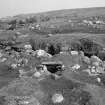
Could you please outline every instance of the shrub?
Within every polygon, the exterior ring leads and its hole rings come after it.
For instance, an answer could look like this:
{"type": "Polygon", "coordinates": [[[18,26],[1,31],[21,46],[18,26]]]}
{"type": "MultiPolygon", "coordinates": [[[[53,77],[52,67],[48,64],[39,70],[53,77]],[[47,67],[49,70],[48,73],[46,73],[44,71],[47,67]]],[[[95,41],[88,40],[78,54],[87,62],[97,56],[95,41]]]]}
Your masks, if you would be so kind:
{"type": "Polygon", "coordinates": [[[32,39],[32,37],[29,41],[29,42],[31,45],[33,50],[38,50],[39,49],[46,50],[49,54],[53,55],[58,54],[61,50],[61,48],[62,44],[57,41],[57,42],[52,40],[52,41],[44,39],[38,38],[40,39],[36,38],[38,39],[32,39]]]}
{"type": "Polygon", "coordinates": [[[41,16],[40,19],[40,21],[45,22],[46,22],[50,20],[50,17],[46,16],[41,16]]]}
{"type": "Polygon", "coordinates": [[[16,24],[11,24],[11,26],[6,30],[14,30],[16,28],[16,24]]]}
{"type": "Polygon", "coordinates": [[[97,55],[101,60],[105,61],[105,51],[99,51],[98,55],[97,55]]]}
{"type": "Polygon", "coordinates": [[[25,21],[23,20],[19,20],[18,24],[19,23],[21,25],[25,24],[25,21]]]}
{"type": "Polygon", "coordinates": [[[86,55],[90,57],[92,55],[97,55],[100,50],[102,50],[102,46],[98,44],[92,40],[87,38],[84,38],[80,39],[80,40],[82,47],[82,49],[86,55]]]}
{"type": "Polygon", "coordinates": [[[35,17],[31,17],[26,19],[26,23],[36,23],[37,22],[37,18],[35,17]]]}
{"type": "Polygon", "coordinates": [[[12,23],[12,25],[17,23],[17,21],[16,20],[12,20],[7,24],[11,25],[12,23]]]}
{"type": "Polygon", "coordinates": [[[47,41],[48,45],[47,47],[48,51],[47,52],[52,55],[59,54],[61,50],[62,44],[63,43],[53,40],[50,41],[50,40],[47,41]]]}
{"type": "Polygon", "coordinates": [[[32,39],[32,37],[29,41],[29,42],[31,45],[33,50],[36,50],[41,49],[45,50],[46,46],[46,44],[47,44],[45,40],[38,38],[40,39],[32,39]]]}
{"type": "Polygon", "coordinates": [[[71,43],[71,49],[74,50],[78,51],[82,50],[82,46],[80,42],[78,41],[74,41],[72,42],[71,43]]]}
{"type": "Polygon", "coordinates": [[[59,53],[61,50],[62,44],[60,43],[56,43],[55,46],[55,54],[59,54],[59,53]]]}
{"type": "Polygon", "coordinates": [[[55,55],[55,49],[53,44],[49,44],[51,45],[48,47],[48,53],[52,55],[55,55]]]}

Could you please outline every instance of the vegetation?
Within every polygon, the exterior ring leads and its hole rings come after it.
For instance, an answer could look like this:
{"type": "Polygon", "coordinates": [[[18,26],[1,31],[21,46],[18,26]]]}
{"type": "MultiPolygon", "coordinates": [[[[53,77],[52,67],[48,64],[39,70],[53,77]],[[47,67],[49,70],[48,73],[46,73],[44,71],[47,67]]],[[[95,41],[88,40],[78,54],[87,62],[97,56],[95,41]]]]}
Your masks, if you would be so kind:
{"type": "Polygon", "coordinates": [[[41,22],[46,22],[50,20],[50,17],[46,16],[41,16],[40,19],[41,22]]]}
{"type": "Polygon", "coordinates": [[[33,50],[36,50],[41,49],[46,50],[49,54],[53,55],[58,54],[61,50],[61,46],[62,48],[61,43],[55,43],[54,41],[50,42],[51,41],[44,39],[39,39],[41,38],[37,39],[30,39],[29,41],[31,45],[33,50]]]}
{"type": "Polygon", "coordinates": [[[64,105],[62,104],[67,105],[93,105],[91,102],[90,104],[91,96],[88,92],[84,91],[81,89],[80,90],[81,84],[72,82],[72,81],[64,79],[63,77],[62,79],[54,81],[55,80],[49,79],[45,81],[42,81],[41,84],[43,89],[46,93],[46,97],[44,102],[43,103],[47,105],[54,105],[51,100],[52,95],[55,93],[61,93],[64,97],[65,101],[61,103],[58,104],[60,105],[64,105]],[[74,88],[74,92],[73,90],[74,88]]]}
{"type": "Polygon", "coordinates": [[[29,17],[31,18],[26,18],[26,24],[32,23],[36,23],[37,21],[36,17],[29,17]]]}
{"type": "Polygon", "coordinates": [[[88,38],[84,38],[80,39],[81,44],[82,46],[81,45],[82,49],[86,55],[90,57],[92,55],[98,55],[99,51],[102,50],[102,46],[98,44],[92,40],[88,38]]]}
{"type": "Polygon", "coordinates": [[[33,50],[43,49],[44,50],[46,46],[46,44],[45,40],[38,38],[40,39],[32,39],[32,37],[29,41],[31,45],[33,50]]]}
{"type": "MultiPolygon", "coordinates": [[[[9,21],[5,21],[5,22],[0,21],[0,29],[2,29],[0,32],[0,46],[3,46],[3,50],[8,46],[12,46],[12,48],[10,48],[16,50],[15,51],[19,52],[19,48],[12,45],[23,44],[24,44],[28,42],[31,44],[32,48],[34,51],[40,49],[44,50],[48,53],[52,55],[56,55],[52,59],[59,60],[60,60],[66,64],[71,66],[75,63],[74,62],[82,64],[79,57],[75,58],[70,55],[65,56],[67,55],[58,54],[62,51],[65,50],[69,51],[70,50],[83,51],[85,55],[89,57],[92,55],[96,55],[103,60],[105,60],[105,51],[103,51],[103,47],[105,46],[105,35],[101,33],[105,33],[105,18],[104,11],[105,13],[105,8],[95,8],[95,11],[94,9],[72,10],[68,10],[58,11],[50,13],[46,13],[31,15],[26,15],[21,17],[21,15],[14,17],[9,21]],[[18,36],[16,36],[16,32],[20,32],[19,36],[21,37],[20,40],[18,36]],[[102,23],[97,24],[96,22],[100,20],[102,23]],[[32,28],[32,30],[29,29],[32,28]],[[85,22],[83,21],[86,20],[85,22]]],[[[45,79],[37,84],[36,82],[37,82],[35,78],[31,75],[34,72],[28,74],[32,76],[32,77],[33,78],[25,78],[20,79],[18,70],[12,70],[12,69],[8,64],[0,63],[0,88],[2,88],[0,91],[0,105],[6,105],[8,104],[4,102],[11,100],[12,104],[16,104],[14,98],[9,97],[10,95],[15,96],[35,95],[37,95],[33,93],[38,90],[39,93],[40,88],[44,91],[45,95],[44,99],[42,103],[42,104],[49,105],[54,105],[51,100],[52,95],[57,92],[61,92],[64,97],[66,101],[58,105],[95,105],[95,103],[91,101],[92,97],[91,93],[96,94],[94,93],[98,90],[96,88],[95,91],[91,88],[92,92],[89,91],[87,86],[85,91],[85,85],[79,82],[82,82],[81,81],[85,83],[85,82],[92,85],[92,84],[97,85],[98,83],[96,84],[96,78],[92,79],[90,76],[82,74],[81,72],[76,74],[70,73],[74,76],[67,76],[71,78],[66,79],[66,77],[61,77],[61,79],[53,80],[50,76],[45,79]],[[12,80],[17,79],[18,78],[19,79],[12,82],[11,83],[12,80]],[[5,98],[1,92],[5,93],[5,98]],[[78,84],[75,80],[79,80],[78,84]],[[3,87],[6,86],[8,87],[3,87]]],[[[41,60],[35,57],[31,56],[27,56],[28,63],[25,67],[24,65],[24,70],[29,71],[27,70],[32,70],[38,65],[41,63],[41,60]]],[[[105,85],[105,75],[101,75],[99,76],[102,80],[102,84],[105,85]]],[[[25,58],[25,54],[21,55],[22,58],[22,56],[25,58]]],[[[87,68],[87,65],[82,65],[86,67],[83,68],[87,68]]]]}

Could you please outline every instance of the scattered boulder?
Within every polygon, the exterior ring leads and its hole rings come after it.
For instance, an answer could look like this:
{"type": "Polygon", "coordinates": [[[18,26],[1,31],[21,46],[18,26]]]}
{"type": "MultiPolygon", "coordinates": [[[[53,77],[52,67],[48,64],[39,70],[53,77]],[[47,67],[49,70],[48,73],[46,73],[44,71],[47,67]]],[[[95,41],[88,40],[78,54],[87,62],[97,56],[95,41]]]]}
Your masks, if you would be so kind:
{"type": "Polygon", "coordinates": [[[104,68],[99,66],[97,67],[96,68],[96,72],[100,74],[104,73],[104,68]]]}
{"type": "Polygon", "coordinates": [[[34,75],[34,77],[39,78],[41,77],[41,73],[39,72],[35,72],[34,75]]]}
{"type": "Polygon", "coordinates": [[[78,51],[71,51],[71,55],[76,56],[74,55],[78,55],[78,51]]]}
{"type": "Polygon", "coordinates": [[[39,57],[44,56],[46,52],[45,51],[40,49],[40,50],[35,51],[37,52],[37,57],[39,57]]]}
{"type": "Polygon", "coordinates": [[[98,84],[99,83],[101,82],[101,78],[98,77],[97,80],[98,84]]]}
{"type": "Polygon", "coordinates": [[[23,33],[18,32],[17,33],[16,31],[15,36],[19,36],[23,33]]]}
{"type": "Polygon", "coordinates": [[[57,93],[52,96],[52,101],[54,104],[61,103],[64,101],[64,98],[62,94],[59,94],[57,93]]]}
{"type": "Polygon", "coordinates": [[[67,21],[70,23],[72,23],[72,20],[70,19],[67,21]]]}
{"type": "Polygon", "coordinates": [[[92,65],[96,67],[98,67],[99,66],[99,62],[92,62],[92,65]]]}
{"type": "Polygon", "coordinates": [[[28,28],[31,30],[35,30],[35,27],[30,25],[28,28]]]}
{"type": "Polygon", "coordinates": [[[17,64],[11,64],[11,66],[14,70],[15,69],[17,68],[17,64]]]}
{"type": "Polygon", "coordinates": [[[23,47],[26,49],[32,49],[32,46],[29,44],[28,44],[23,47]]]}
{"type": "Polygon", "coordinates": [[[86,56],[85,55],[83,51],[79,51],[79,55],[82,57],[86,56]]]}
{"type": "Polygon", "coordinates": [[[19,76],[21,77],[25,75],[27,73],[22,69],[20,69],[19,72],[20,75],[19,76]]]}
{"type": "Polygon", "coordinates": [[[98,57],[94,55],[93,56],[92,55],[90,59],[91,61],[92,62],[102,62],[102,60],[98,57]]]}
{"type": "Polygon", "coordinates": [[[53,56],[47,53],[46,52],[46,51],[39,49],[41,50],[36,50],[37,57],[46,57],[51,58],[53,56]]]}
{"type": "Polygon", "coordinates": [[[76,65],[72,66],[73,71],[76,70],[80,69],[80,65],[78,64],[74,64],[76,65]]]}
{"type": "Polygon", "coordinates": [[[8,59],[6,58],[2,58],[0,61],[0,62],[4,62],[8,59]]]}
{"type": "Polygon", "coordinates": [[[91,73],[96,74],[96,70],[94,65],[92,68],[91,66],[91,73]]]}
{"type": "Polygon", "coordinates": [[[83,56],[82,59],[83,62],[87,64],[90,64],[91,62],[89,57],[85,56],[83,56]]]}
{"type": "Polygon", "coordinates": [[[46,36],[51,37],[53,36],[53,34],[49,34],[46,36]]]}

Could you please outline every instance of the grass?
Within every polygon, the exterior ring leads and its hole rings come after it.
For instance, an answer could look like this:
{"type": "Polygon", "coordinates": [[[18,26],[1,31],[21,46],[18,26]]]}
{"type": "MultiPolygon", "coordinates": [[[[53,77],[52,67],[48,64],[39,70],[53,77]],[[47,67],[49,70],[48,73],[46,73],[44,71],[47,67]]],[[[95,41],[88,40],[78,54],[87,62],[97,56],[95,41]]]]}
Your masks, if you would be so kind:
{"type": "Polygon", "coordinates": [[[17,79],[11,82],[11,84],[10,82],[8,86],[3,87],[0,91],[0,103],[3,103],[1,104],[0,105],[8,105],[4,103],[11,102],[11,104],[15,105],[17,105],[16,103],[18,103],[18,99],[19,97],[20,99],[23,98],[24,100],[24,97],[34,97],[39,99],[40,100],[43,96],[43,92],[41,91],[36,79],[24,78],[26,79],[17,79]],[[17,96],[18,98],[16,98],[17,96]],[[14,103],[15,101],[15,104],[14,103]]]}
{"type": "MultiPolygon", "coordinates": [[[[39,39],[41,38],[49,42],[60,42],[65,43],[65,41],[68,43],[74,42],[79,39],[82,38],[89,38],[93,40],[103,47],[105,46],[105,35],[101,33],[105,33],[105,30],[102,30],[105,26],[99,29],[95,29],[91,26],[87,26],[77,24],[81,21],[85,19],[90,20],[90,18],[93,18],[98,16],[104,20],[105,22],[105,8],[91,8],[89,9],[81,9],[65,10],[49,12],[45,13],[35,14],[37,18],[39,19],[41,26],[42,29],[38,32],[34,30],[34,31],[29,30],[28,31],[27,26],[23,29],[19,29],[12,31],[6,31],[0,32],[0,39],[6,39],[11,37],[14,36],[16,31],[20,31],[22,34],[26,34],[30,35],[26,38],[21,39],[17,40],[24,43],[27,41],[31,38],[34,39],[39,39]],[[45,22],[41,22],[39,18],[40,16],[44,15],[50,17],[50,20],[45,22]],[[48,33],[53,33],[53,36],[49,37],[46,37],[48,33]],[[53,29],[49,28],[50,25],[53,25],[57,28],[53,29]],[[73,22],[72,24],[68,22],[68,20],[72,20],[73,22]]],[[[40,99],[41,95],[37,96],[35,92],[43,90],[41,94],[43,93],[45,95],[42,101],[41,100],[42,104],[47,105],[54,105],[51,100],[52,95],[57,92],[58,92],[62,93],[65,99],[66,100],[62,103],[56,105],[96,105],[93,103],[91,103],[91,98],[92,98],[90,93],[88,89],[88,91],[83,90],[84,86],[84,84],[98,85],[96,82],[96,77],[91,77],[81,71],[77,73],[67,73],[69,72],[64,73],[64,77],[58,80],[54,80],[50,78],[50,77],[40,82],[40,84],[36,83],[36,80],[31,78],[32,79],[15,80],[18,76],[18,72],[10,72],[5,64],[0,64],[0,88],[2,88],[0,91],[0,95],[2,96],[4,92],[6,95],[21,96],[30,95],[34,95],[40,99]]],[[[70,56],[62,55],[57,55],[52,59],[55,60],[59,60],[63,62],[67,67],[71,66],[77,63],[79,63],[82,65],[82,69],[85,69],[85,66],[81,61],[79,57],[74,58],[70,56]]],[[[34,57],[33,59],[29,60],[29,65],[35,66],[35,65],[40,62],[37,62],[34,57]]],[[[23,19],[34,14],[29,14],[27,15],[21,15],[13,17],[14,18],[18,18],[23,19]]],[[[0,105],[3,105],[4,97],[0,97],[0,105]]],[[[104,84],[105,84],[104,77],[104,76],[105,75],[101,76],[103,83],[104,84]]],[[[95,93],[96,90],[91,89],[91,93],[95,93]]],[[[24,67],[27,68],[28,70],[28,67],[24,67]]]]}
{"type": "MultiPolygon", "coordinates": [[[[28,78],[19,80],[19,79],[16,80],[12,82],[7,86],[9,87],[5,87],[1,89],[0,94],[1,97],[6,96],[4,97],[14,96],[12,97],[19,96],[33,96],[38,98],[36,99],[39,99],[41,104],[44,103],[42,104],[49,105],[73,105],[77,104],[82,105],[88,104],[89,105],[94,105],[90,103],[91,98],[92,98],[90,93],[84,90],[83,89],[83,88],[85,85],[81,83],[75,82],[73,81],[62,77],[61,79],[55,80],[49,77],[47,77],[47,78],[43,80],[38,83],[36,79],[28,78]],[[62,103],[57,104],[53,104],[51,98],[54,93],[61,93],[64,97],[64,102],[62,103]]],[[[3,97],[0,101],[2,104],[2,100],[4,100],[4,99],[3,97]]]]}
{"type": "Polygon", "coordinates": [[[6,103],[5,96],[0,96],[0,105],[6,105],[6,103]]]}
{"type": "Polygon", "coordinates": [[[72,80],[80,82],[85,83],[92,84],[100,86],[96,79],[98,77],[94,76],[88,76],[90,75],[81,71],[83,70],[75,72],[69,71],[65,72],[67,71],[64,72],[64,77],[68,79],[74,79],[72,80]]]}
{"type": "Polygon", "coordinates": [[[87,104],[92,105],[92,104],[88,102],[91,100],[91,96],[90,93],[87,92],[82,90],[83,86],[84,86],[83,84],[74,82],[70,80],[68,80],[64,78],[58,80],[54,80],[50,78],[44,81],[40,82],[42,88],[46,95],[45,99],[43,101],[44,104],[49,105],[75,105],[80,104],[78,105],[83,105],[87,104]],[[54,104],[51,99],[51,98],[54,93],[61,93],[64,97],[64,102],[58,104],[54,104]]]}
{"type": "Polygon", "coordinates": [[[1,63],[0,66],[0,88],[1,88],[8,85],[12,80],[13,82],[13,79],[17,78],[19,74],[18,71],[9,70],[8,66],[4,64],[1,63]]]}

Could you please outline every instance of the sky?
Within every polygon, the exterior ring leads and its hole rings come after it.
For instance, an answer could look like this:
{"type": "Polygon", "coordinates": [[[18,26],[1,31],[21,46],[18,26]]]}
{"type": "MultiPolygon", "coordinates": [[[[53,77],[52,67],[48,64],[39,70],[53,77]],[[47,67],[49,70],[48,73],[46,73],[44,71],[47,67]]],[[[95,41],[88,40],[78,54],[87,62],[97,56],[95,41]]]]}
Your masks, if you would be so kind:
{"type": "Polygon", "coordinates": [[[104,7],[105,5],[105,0],[0,0],[0,17],[10,16],[19,15],[17,14],[35,13],[49,11],[56,10],[65,9],[80,8],[96,7],[104,7]]]}

